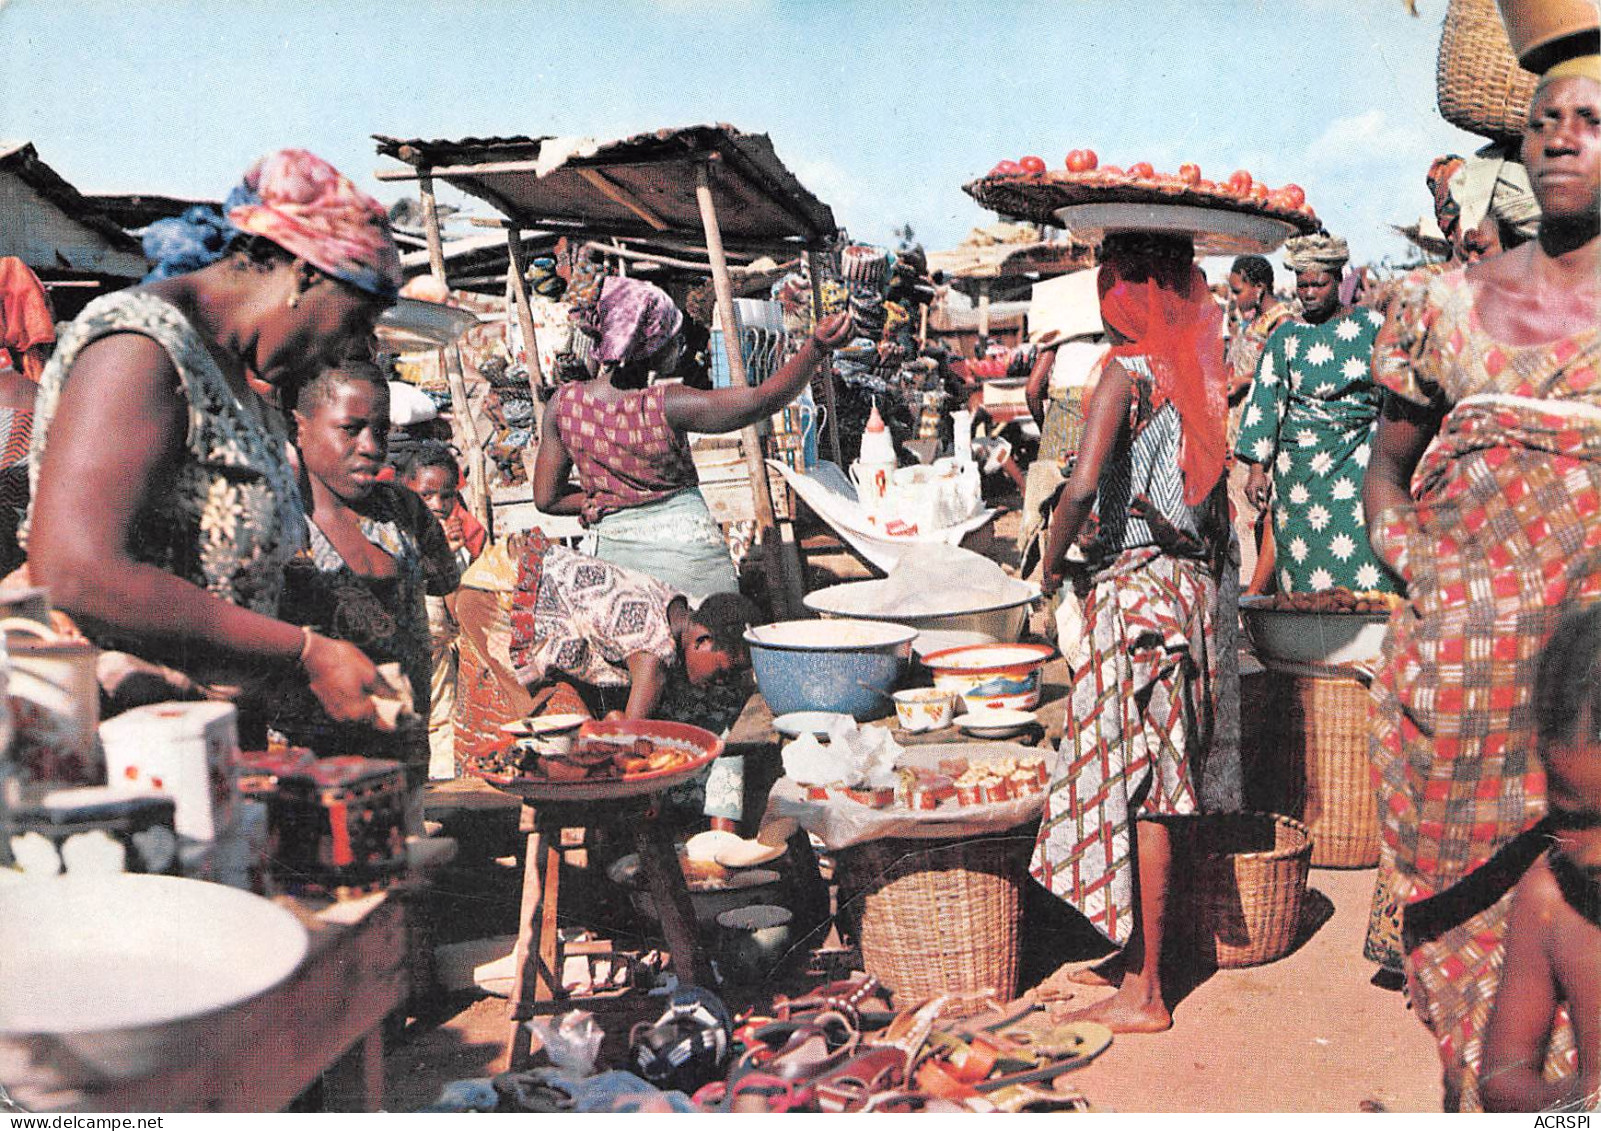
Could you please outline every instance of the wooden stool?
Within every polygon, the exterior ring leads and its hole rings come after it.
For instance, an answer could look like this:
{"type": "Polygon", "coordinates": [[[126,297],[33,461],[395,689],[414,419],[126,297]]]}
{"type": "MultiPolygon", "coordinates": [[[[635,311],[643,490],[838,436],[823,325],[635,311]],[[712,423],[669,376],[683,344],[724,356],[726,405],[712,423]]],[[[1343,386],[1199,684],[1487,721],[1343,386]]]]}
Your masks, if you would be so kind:
{"type": "Polygon", "coordinates": [[[575,998],[562,990],[561,973],[564,955],[557,927],[562,828],[626,823],[630,830],[671,957],[671,968],[682,984],[707,984],[711,980],[699,949],[692,906],[670,833],[656,811],[655,794],[601,802],[523,803],[518,830],[528,834],[518,933],[514,954],[514,980],[508,1003],[508,1032],[505,1049],[505,1070],[515,1070],[525,1065],[531,1049],[531,1035],[524,1024],[530,1018],[562,1012],[578,1004],[590,1009],[625,996],[624,990],[597,1001],[589,997],[575,998]]]}

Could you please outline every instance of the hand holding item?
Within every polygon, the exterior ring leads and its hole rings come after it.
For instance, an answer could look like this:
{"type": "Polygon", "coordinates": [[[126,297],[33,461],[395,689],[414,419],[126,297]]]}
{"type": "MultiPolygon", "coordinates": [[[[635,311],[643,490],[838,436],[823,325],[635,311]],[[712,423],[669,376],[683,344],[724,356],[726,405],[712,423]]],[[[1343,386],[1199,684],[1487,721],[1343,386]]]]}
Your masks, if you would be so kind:
{"type": "Polygon", "coordinates": [[[401,720],[417,717],[410,682],[398,662],[380,664],[377,669],[379,686],[371,697],[375,717],[374,724],[378,730],[388,733],[397,730],[401,720]]]}
{"type": "Polygon", "coordinates": [[[371,722],[377,717],[372,694],[381,686],[378,671],[362,651],[350,643],[326,637],[306,629],[300,659],[301,666],[305,670],[311,690],[333,721],[341,722],[371,722]]]}
{"type": "Polygon", "coordinates": [[[1267,508],[1271,495],[1271,484],[1266,467],[1260,464],[1255,464],[1251,467],[1245,492],[1247,500],[1259,511],[1267,508]]]}
{"type": "Polygon", "coordinates": [[[840,311],[821,320],[813,331],[812,337],[815,344],[821,349],[834,350],[844,345],[850,338],[852,325],[850,312],[840,311]]]}

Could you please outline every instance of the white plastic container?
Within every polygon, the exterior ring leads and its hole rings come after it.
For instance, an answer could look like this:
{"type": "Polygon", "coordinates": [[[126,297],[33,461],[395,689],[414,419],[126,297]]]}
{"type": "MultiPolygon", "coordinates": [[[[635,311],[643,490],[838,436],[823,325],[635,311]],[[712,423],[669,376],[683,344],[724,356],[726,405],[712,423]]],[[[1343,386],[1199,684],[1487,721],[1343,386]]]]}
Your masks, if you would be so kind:
{"type": "Polygon", "coordinates": [[[213,702],[167,702],[135,708],[100,725],[109,783],[173,796],[176,805],[175,826],[179,836],[209,842],[232,823],[236,793],[234,773],[239,753],[236,710],[232,704],[213,702]]]}

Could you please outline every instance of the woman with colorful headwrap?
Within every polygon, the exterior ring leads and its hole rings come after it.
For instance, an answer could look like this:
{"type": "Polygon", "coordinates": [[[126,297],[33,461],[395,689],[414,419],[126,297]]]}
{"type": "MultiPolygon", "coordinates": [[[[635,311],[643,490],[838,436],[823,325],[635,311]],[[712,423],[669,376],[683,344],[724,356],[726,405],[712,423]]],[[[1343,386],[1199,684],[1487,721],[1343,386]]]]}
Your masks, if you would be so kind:
{"type": "MultiPolygon", "coordinates": [[[[1398,288],[1374,354],[1374,374],[1388,392],[1363,495],[1373,546],[1405,582],[1410,602],[1392,616],[1382,664],[1373,684],[1375,730],[1369,750],[1377,773],[1388,877],[1379,892],[1381,917],[1398,916],[1412,1005],[1439,1042],[1447,1110],[1477,1110],[1498,1085],[1480,1074],[1483,1036],[1501,977],[1507,919],[1516,880],[1546,849],[1546,776],[1538,759],[1532,685],[1544,644],[1565,612],[1601,599],[1601,334],[1601,68],[1591,27],[1587,54],[1547,69],[1534,92],[1521,153],[1542,214],[1537,240],[1442,275],[1413,277],[1398,288]]],[[[1564,1011],[1545,1038],[1544,1079],[1555,1082],[1576,1071],[1574,1037],[1564,1011]]]]}
{"type": "MultiPolygon", "coordinates": [[[[113,691],[114,704],[132,699],[231,695],[244,685],[296,671],[334,718],[353,721],[372,717],[376,669],[358,649],[277,619],[285,563],[303,545],[306,518],[281,416],[255,389],[275,392],[298,383],[368,341],[378,316],[396,297],[402,276],[383,208],[322,160],[301,150],[283,150],[254,163],[228,200],[225,220],[207,217],[207,240],[171,239],[188,253],[187,273],[173,274],[159,265],[147,284],[97,299],[67,329],[41,379],[30,458],[33,497],[27,543],[31,576],[97,645],[121,656],[124,679],[113,691]]],[[[186,226],[181,218],[155,228],[152,246],[186,226]]]]}
{"type": "Polygon", "coordinates": [[[1283,322],[1266,343],[1248,398],[1234,453],[1252,466],[1245,494],[1258,510],[1266,509],[1271,498],[1277,580],[1281,593],[1324,591],[1338,587],[1354,591],[1394,591],[1397,583],[1369,548],[1359,494],[1382,398],[1369,373],[1372,342],[1383,317],[1376,311],[1342,305],[1339,298],[1340,273],[1349,256],[1345,241],[1324,235],[1293,238],[1286,244],[1285,261],[1296,275],[1302,315],[1283,322]]]}
{"type": "Polygon", "coordinates": [[[1089,406],[1083,443],[1051,519],[1044,557],[1043,589],[1053,593],[1062,584],[1067,547],[1076,540],[1085,553],[1086,570],[1074,579],[1085,611],[1062,747],[1034,849],[1030,871],[1039,882],[1085,915],[1122,952],[1100,972],[1122,982],[1116,994],[1079,1013],[1119,1031],[1161,1031],[1171,1026],[1162,961],[1172,843],[1162,818],[1196,811],[1204,760],[1213,743],[1221,659],[1213,631],[1238,616],[1222,595],[1230,536],[1224,472],[1228,380],[1223,358],[1222,313],[1195,264],[1188,238],[1112,235],[1105,242],[1099,280],[1103,320],[1113,345],[1089,406]]]}
{"type": "Polygon", "coordinates": [[[546,513],[578,515],[590,532],[588,553],[655,577],[697,601],[715,592],[738,592],[738,582],[725,541],[700,492],[686,434],[732,432],[773,414],[794,399],[826,352],[844,342],[849,323],[845,316],[824,320],[785,366],[758,387],[703,390],[676,384],[648,384],[650,375],[671,376],[681,356],[683,316],[666,292],[649,283],[614,275],[575,283],[569,292],[577,327],[593,343],[587,361],[591,378],[560,387],[545,410],[533,480],[533,502],[546,513]],[[568,479],[576,467],[576,488],[568,479]]]}

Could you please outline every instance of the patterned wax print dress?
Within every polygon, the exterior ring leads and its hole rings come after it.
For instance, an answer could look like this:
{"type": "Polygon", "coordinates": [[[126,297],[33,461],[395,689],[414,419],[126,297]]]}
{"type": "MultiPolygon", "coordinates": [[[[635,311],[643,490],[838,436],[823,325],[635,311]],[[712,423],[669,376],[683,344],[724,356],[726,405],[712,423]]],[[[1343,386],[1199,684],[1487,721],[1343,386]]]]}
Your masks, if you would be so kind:
{"type": "Polygon", "coordinates": [[[1373,342],[1382,318],[1376,311],[1358,308],[1317,326],[1294,318],[1284,322],[1267,341],[1247,401],[1235,450],[1240,459],[1269,467],[1273,483],[1272,511],[1278,581],[1281,592],[1325,591],[1337,587],[1355,591],[1398,591],[1396,580],[1371,551],[1365,527],[1361,491],[1383,395],[1372,381],[1370,365],[1373,342]]]}
{"type": "MultiPolygon", "coordinates": [[[[305,521],[298,484],[287,457],[287,436],[278,421],[259,404],[237,396],[193,327],[176,307],[154,294],[136,289],[117,292],[92,301],[64,333],[41,378],[35,409],[29,464],[31,495],[37,499],[40,469],[63,388],[82,349],[109,334],[136,332],[163,346],[177,372],[188,421],[183,445],[169,478],[154,486],[128,537],[128,555],[188,581],[227,602],[273,617],[278,616],[285,564],[305,542],[305,521]]],[[[236,686],[259,673],[210,667],[198,672],[183,649],[162,651],[147,641],[105,632],[90,632],[94,644],[180,669],[203,684],[236,686]]]]}
{"type": "Polygon", "coordinates": [[[1072,666],[1071,707],[1031,862],[1031,874],[1116,944],[1128,941],[1135,910],[1132,823],[1136,820],[1196,812],[1204,760],[1213,746],[1219,678],[1219,587],[1228,536],[1226,500],[1222,480],[1200,506],[1185,505],[1178,459],[1182,433],[1178,411],[1170,404],[1153,407],[1153,379],[1143,357],[1120,358],[1134,385],[1127,439],[1103,469],[1091,523],[1081,540],[1091,571],[1078,585],[1084,605],[1084,628],[1072,666]]]}
{"type": "MultiPolygon", "coordinates": [[[[1391,319],[1375,350],[1375,372],[1390,392],[1416,404],[1449,409],[1414,475],[1410,507],[1394,507],[1377,518],[1374,542],[1405,583],[1409,601],[1392,615],[1381,667],[1374,681],[1370,756],[1379,775],[1384,840],[1379,900],[1400,909],[1411,1002],[1438,1041],[1446,1087],[1446,1110],[1478,1110],[1482,1037],[1499,984],[1513,884],[1545,846],[1536,826],[1546,809],[1545,775],[1537,755],[1532,693],[1541,651],[1564,612],[1601,599],[1601,333],[1593,323],[1549,343],[1523,347],[1502,345],[1485,332],[1474,309],[1475,286],[1460,269],[1433,277],[1418,273],[1396,290],[1391,319]]],[[[1576,1071],[1573,1035],[1563,1007],[1547,1044],[1546,1077],[1576,1071]]]]}

